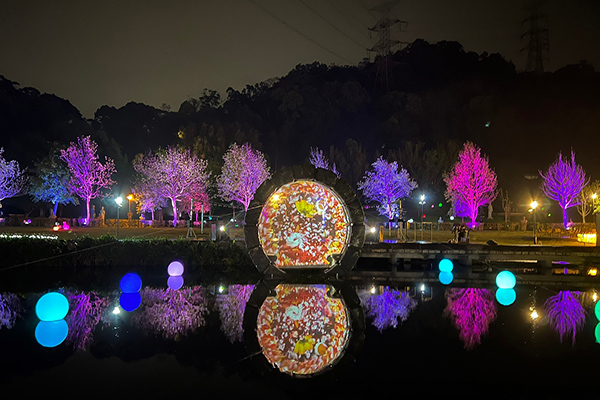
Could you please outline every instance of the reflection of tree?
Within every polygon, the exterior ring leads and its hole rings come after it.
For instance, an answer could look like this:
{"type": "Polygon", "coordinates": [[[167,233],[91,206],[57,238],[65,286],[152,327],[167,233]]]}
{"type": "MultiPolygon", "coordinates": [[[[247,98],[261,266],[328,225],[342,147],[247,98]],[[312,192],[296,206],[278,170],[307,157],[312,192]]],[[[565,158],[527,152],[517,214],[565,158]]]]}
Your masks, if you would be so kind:
{"type": "Polygon", "coordinates": [[[453,288],[446,291],[447,305],[444,312],[450,317],[459,331],[459,337],[463,341],[465,349],[470,350],[481,343],[481,337],[487,333],[489,328],[490,323],[494,321],[497,315],[497,311],[491,291],[487,289],[465,288],[453,288]]]}
{"type": "Polygon", "coordinates": [[[21,299],[16,295],[12,293],[5,292],[0,294],[0,330],[3,326],[10,330],[14,326],[16,319],[22,317],[24,309],[21,299]]]}
{"type": "Polygon", "coordinates": [[[204,325],[205,321],[204,317],[207,312],[206,300],[204,294],[204,290],[200,287],[193,287],[179,290],[146,288],[141,291],[142,303],[140,308],[134,315],[132,320],[135,324],[156,334],[162,334],[162,337],[172,339],[187,334],[204,325]]]}
{"type": "Polygon", "coordinates": [[[221,329],[230,342],[241,341],[243,333],[242,326],[244,311],[249,298],[255,285],[231,285],[228,294],[219,296],[217,300],[217,305],[221,322],[221,329]]]}
{"type": "Polygon", "coordinates": [[[582,329],[585,323],[586,313],[579,299],[580,295],[579,292],[564,291],[560,291],[557,295],[549,297],[544,304],[546,314],[549,319],[550,326],[558,332],[560,336],[561,343],[564,336],[568,334],[572,334],[572,343],[574,344],[577,331],[582,329]]]}
{"type": "Polygon", "coordinates": [[[74,349],[87,350],[93,341],[93,333],[96,326],[100,320],[103,312],[108,304],[108,299],[100,297],[94,292],[86,293],[82,292],[67,293],[70,308],[70,312],[65,319],[69,327],[69,329],[66,341],[71,342],[74,349]]]}
{"type": "Polygon", "coordinates": [[[380,331],[390,327],[396,328],[398,324],[399,319],[401,323],[406,321],[412,311],[417,307],[417,301],[409,297],[407,293],[385,287],[382,293],[378,295],[374,295],[367,298],[364,304],[365,311],[369,317],[373,318],[372,324],[380,331]]]}

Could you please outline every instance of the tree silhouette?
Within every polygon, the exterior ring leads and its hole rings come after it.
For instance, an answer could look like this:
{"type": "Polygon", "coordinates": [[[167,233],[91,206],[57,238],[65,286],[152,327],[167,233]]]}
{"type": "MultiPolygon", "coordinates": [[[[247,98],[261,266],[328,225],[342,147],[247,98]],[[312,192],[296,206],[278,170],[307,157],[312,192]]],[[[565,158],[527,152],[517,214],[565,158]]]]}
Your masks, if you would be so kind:
{"type": "Polygon", "coordinates": [[[0,202],[5,199],[15,197],[21,194],[25,188],[26,182],[26,178],[24,174],[25,169],[21,170],[19,164],[16,160],[6,161],[2,155],[4,149],[0,147],[0,202]]]}
{"type": "Polygon", "coordinates": [[[417,301],[411,298],[407,292],[403,292],[385,287],[381,294],[369,296],[366,300],[364,305],[366,314],[373,319],[372,323],[380,332],[387,328],[391,327],[396,328],[399,321],[402,323],[407,320],[411,313],[417,307],[417,301]]]}
{"type": "Polygon", "coordinates": [[[310,163],[317,168],[320,168],[332,171],[340,178],[340,172],[338,172],[334,162],[331,166],[328,159],[318,147],[311,148],[309,158],[310,163]]]}
{"type": "Polygon", "coordinates": [[[488,332],[490,323],[494,321],[497,315],[497,312],[492,293],[488,289],[466,288],[454,288],[447,290],[446,294],[447,300],[447,305],[444,312],[449,316],[459,331],[459,338],[463,341],[465,349],[470,350],[481,343],[481,337],[488,332]]]}
{"type": "Polygon", "coordinates": [[[560,336],[561,343],[564,336],[570,334],[572,335],[572,343],[575,344],[575,338],[578,331],[582,329],[585,323],[586,313],[578,298],[580,296],[579,292],[561,291],[559,293],[548,298],[544,304],[545,311],[549,319],[550,326],[558,332],[560,336]]]}

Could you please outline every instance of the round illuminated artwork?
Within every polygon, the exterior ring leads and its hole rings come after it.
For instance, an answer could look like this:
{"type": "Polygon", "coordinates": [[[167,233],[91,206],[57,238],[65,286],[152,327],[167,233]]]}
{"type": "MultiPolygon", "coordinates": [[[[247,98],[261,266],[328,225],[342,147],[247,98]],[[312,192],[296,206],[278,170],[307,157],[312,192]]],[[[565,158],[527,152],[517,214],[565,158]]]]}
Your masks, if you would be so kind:
{"type": "Polygon", "coordinates": [[[134,293],[138,292],[141,288],[142,284],[141,278],[137,274],[133,273],[128,273],[121,278],[120,284],[120,288],[123,293],[134,293]]]}
{"type": "Polygon", "coordinates": [[[446,285],[450,284],[453,280],[453,276],[452,272],[447,272],[443,271],[439,273],[439,280],[442,284],[446,285]]]}
{"type": "Polygon", "coordinates": [[[133,311],[139,307],[141,303],[141,297],[140,293],[136,292],[134,293],[122,293],[119,300],[121,306],[125,311],[129,312],[133,311]]]}
{"type": "Polygon", "coordinates": [[[496,290],[496,298],[498,302],[502,305],[507,306],[513,304],[516,299],[516,293],[514,289],[510,288],[501,288],[496,290]]]}
{"type": "Polygon", "coordinates": [[[174,261],[169,264],[168,269],[168,274],[171,276],[180,276],[182,275],[184,271],[184,267],[182,263],[178,261],[174,261]]]}
{"type": "Polygon", "coordinates": [[[276,296],[267,297],[260,308],[257,320],[257,331],[258,341],[267,360],[282,372],[293,375],[307,375],[317,373],[333,363],[342,355],[350,337],[350,324],[347,309],[342,299],[333,298],[328,295],[329,285],[305,285],[301,286],[282,284],[275,288],[276,296]]]}
{"type": "Polygon", "coordinates": [[[281,267],[308,266],[328,266],[330,262],[329,257],[336,255],[340,255],[345,251],[350,235],[350,222],[348,213],[342,201],[337,194],[325,186],[317,182],[304,180],[299,180],[283,185],[271,194],[262,209],[258,225],[258,235],[260,243],[266,255],[275,258],[274,266],[281,267]]]}
{"type": "Polygon", "coordinates": [[[439,271],[441,272],[445,272],[449,273],[453,271],[453,263],[451,260],[447,259],[441,259],[439,263],[439,271]]]}
{"type": "Polygon", "coordinates": [[[68,325],[64,319],[53,321],[40,321],[35,328],[34,336],[39,344],[44,347],[55,347],[61,344],[66,339],[68,332],[68,325]]]}
{"type": "Polygon", "coordinates": [[[169,288],[173,290],[177,290],[181,288],[183,286],[184,280],[182,276],[170,276],[167,280],[167,284],[169,288]]]}
{"type": "Polygon", "coordinates": [[[499,288],[504,289],[511,289],[515,287],[516,283],[516,279],[513,273],[509,271],[502,271],[497,275],[496,279],[496,283],[499,288]]]}
{"type": "Polygon", "coordinates": [[[63,294],[56,292],[51,292],[42,296],[36,303],[35,310],[37,317],[42,321],[57,321],[62,319],[67,315],[69,308],[69,304],[67,299],[63,294]]]}

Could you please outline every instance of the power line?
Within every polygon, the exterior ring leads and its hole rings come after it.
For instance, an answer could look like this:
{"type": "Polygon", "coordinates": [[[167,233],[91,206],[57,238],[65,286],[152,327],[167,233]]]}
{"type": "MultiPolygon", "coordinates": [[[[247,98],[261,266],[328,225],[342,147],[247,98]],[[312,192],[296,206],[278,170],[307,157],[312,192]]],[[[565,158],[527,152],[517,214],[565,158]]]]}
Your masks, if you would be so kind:
{"type": "MultiPolygon", "coordinates": [[[[353,26],[354,26],[359,33],[365,38],[370,41],[371,40],[364,30],[364,26],[362,22],[355,17],[353,17],[354,21],[356,21],[355,23],[335,5],[335,2],[331,2],[330,5],[345,19],[353,26]]],[[[351,16],[353,15],[349,13],[347,13],[351,16]]]]}

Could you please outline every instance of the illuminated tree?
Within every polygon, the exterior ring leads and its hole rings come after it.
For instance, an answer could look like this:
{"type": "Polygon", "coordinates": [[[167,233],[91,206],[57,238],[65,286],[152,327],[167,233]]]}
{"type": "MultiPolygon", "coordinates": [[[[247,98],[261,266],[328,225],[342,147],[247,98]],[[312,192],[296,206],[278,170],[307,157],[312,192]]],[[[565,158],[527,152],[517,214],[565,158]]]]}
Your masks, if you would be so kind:
{"type": "Polygon", "coordinates": [[[219,295],[217,301],[217,306],[221,323],[221,330],[232,344],[237,341],[242,341],[243,332],[242,325],[245,308],[249,298],[254,288],[254,285],[233,285],[229,287],[228,294],[219,295]]]}
{"type": "Polygon", "coordinates": [[[559,293],[547,299],[544,305],[545,311],[548,317],[550,326],[558,332],[562,343],[564,335],[572,334],[572,343],[574,346],[577,332],[581,330],[585,323],[586,313],[579,299],[581,293],[568,291],[560,291],[559,293]]]}
{"type": "Polygon", "coordinates": [[[387,328],[391,327],[396,328],[399,320],[402,323],[407,320],[411,313],[417,307],[417,302],[409,296],[407,292],[403,292],[385,287],[380,295],[373,295],[367,298],[364,305],[365,312],[368,316],[373,318],[372,323],[380,332],[387,328]]]}
{"type": "Polygon", "coordinates": [[[111,178],[112,174],[116,172],[113,160],[105,156],[105,164],[100,163],[97,153],[97,144],[88,136],[78,137],[77,143],[71,142],[70,146],[65,150],[61,150],[61,159],[66,162],[70,172],[70,179],[67,186],[70,192],[75,194],[85,201],[87,214],[86,221],[87,225],[90,221],[91,216],[90,209],[90,200],[105,196],[105,189],[110,189],[111,185],[115,183],[111,178]]]}
{"type": "Polygon", "coordinates": [[[5,199],[15,197],[19,195],[24,191],[26,183],[25,169],[21,170],[19,164],[16,160],[6,161],[2,155],[4,149],[0,147],[0,202],[5,199]]]}
{"type": "Polygon", "coordinates": [[[582,167],[575,163],[575,153],[571,150],[571,157],[570,161],[563,157],[561,152],[554,163],[550,165],[546,173],[539,172],[544,181],[541,186],[542,190],[547,197],[558,202],[563,211],[563,224],[566,229],[568,222],[567,213],[567,209],[580,204],[580,194],[589,181],[582,167]]]}
{"type": "Polygon", "coordinates": [[[408,196],[418,186],[416,182],[411,179],[408,172],[402,167],[398,172],[398,164],[395,162],[389,163],[381,157],[372,164],[374,171],[367,171],[362,180],[358,184],[358,189],[362,190],[365,197],[369,202],[373,201],[379,203],[378,210],[381,215],[386,215],[390,221],[399,210],[398,200],[408,196]]]}
{"type": "Polygon", "coordinates": [[[14,325],[17,319],[17,318],[21,318],[25,310],[22,300],[16,295],[12,293],[5,292],[0,294],[0,328],[5,327],[10,330],[14,325]]]}
{"type": "Polygon", "coordinates": [[[324,156],[323,151],[318,148],[312,148],[312,146],[310,150],[309,161],[310,163],[317,168],[320,168],[332,171],[336,174],[339,179],[340,177],[340,173],[337,169],[335,163],[330,166],[329,160],[324,156]]]}
{"type": "Polygon", "coordinates": [[[446,199],[451,202],[456,210],[464,213],[470,218],[472,223],[476,222],[479,207],[490,204],[496,197],[497,178],[495,173],[489,166],[489,161],[487,156],[482,156],[480,148],[468,141],[464,145],[458,157],[458,161],[454,164],[451,170],[444,178],[447,188],[445,194],[446,199]]]}
{"type": "Polygon", "coordinates": [[[490,323],[494,321],[497,315],[497,310],[494,301],[494,297],[490,290],[486,289],[466,288],[453,288],[446,291],[447,303],[444,313],[449,316],[459,331],[459,338],[463,341],[465,349],[470,350],[481,343],[481,337],[488,332],[490,323]]]}
{"type": "Polygon", "coordinates": [[[87,350],[93,341],[93,335],[96,325],[100,322],[102,314],[108,305],[108,298],[101,297],[94,292],[87,293],[81,292],[74,292],[67,295],[70,307],[69,313],[65,318],[69,328],[66,340],[72,344],[74,349],[87,350]]]}
{"type": "Polygon", "coordinates": [[[270,175],[269,168],[263,155],[260,151],[253,149],[249,143],[239,146],[234,142],[223,156],[224,163],[222,167],[221,172],[217,179],[217,186],[220,197],[226,201],[234,201],[238,202],[244,206],[246,212],[256,190],[265,180],[269,179],[270,175]]]}

